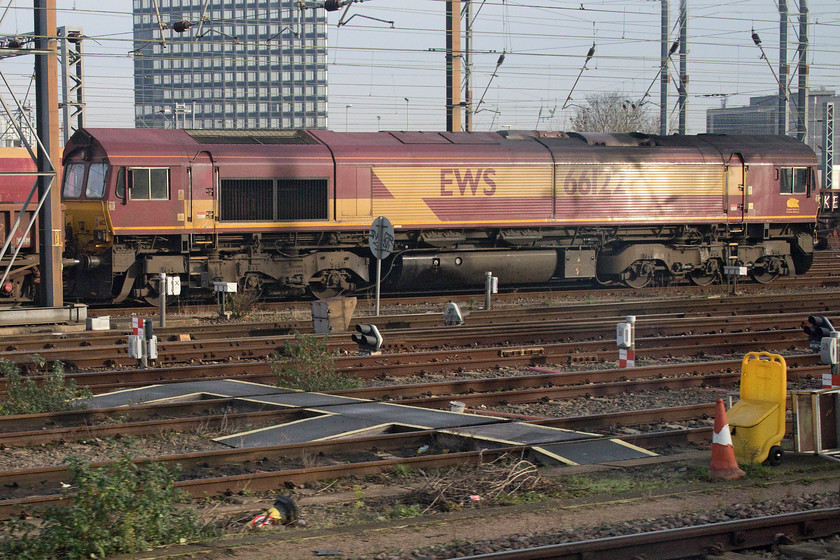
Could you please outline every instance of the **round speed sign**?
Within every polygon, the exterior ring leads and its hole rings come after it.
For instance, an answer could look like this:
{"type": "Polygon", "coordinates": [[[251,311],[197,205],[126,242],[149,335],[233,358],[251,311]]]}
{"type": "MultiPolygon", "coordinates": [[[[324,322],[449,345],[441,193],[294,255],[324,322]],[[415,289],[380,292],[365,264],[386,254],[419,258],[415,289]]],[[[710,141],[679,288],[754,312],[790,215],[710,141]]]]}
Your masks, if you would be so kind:
{"type": "Polygon", "coordinates": [[[386,217],[380,216],[375,219],[371,225],[369,231],[369,242],[370,248],[375,258],[381,260],[388,257],[391,253],[394,247],[394,227],[386,217]]]}

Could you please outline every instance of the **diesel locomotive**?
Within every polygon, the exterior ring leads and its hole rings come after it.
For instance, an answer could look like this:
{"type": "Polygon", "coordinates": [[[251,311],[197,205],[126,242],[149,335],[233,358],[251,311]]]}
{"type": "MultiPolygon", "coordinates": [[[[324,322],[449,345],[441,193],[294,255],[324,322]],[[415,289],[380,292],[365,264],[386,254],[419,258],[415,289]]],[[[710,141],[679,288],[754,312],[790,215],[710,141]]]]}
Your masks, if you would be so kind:
{"type": "Polygon", "coordinates": [[[183,291],[191,298],[210,298],[215,281],[237,282],[240,288],[276,298],[310,294],[325,297],[368,289],[374,279],[375,261],[368,246],[368,227],[377,216],[386,216],[395,226],[394,252],[382,263],[384,289],[400,290],[483,285],[485,271],[492,271],[502,286],[545,283],[562,278],[640,287],[684,279],[703,286],[721,279],[725,265],[744,266],[757,283],[806,273],[813,259],[818,204],[817,158],[808,146],[788,137],[707,135],[686,136],[528,131],[458,133],[414,132],[341,133],[323,130],[264,130],[92,129],[77,130],[65,148],[62,197],[66,219],[66,257],[80,264],[65,273],[66,298],[93,302],[156,301],[159,274],[179,275],[183,291]]]}

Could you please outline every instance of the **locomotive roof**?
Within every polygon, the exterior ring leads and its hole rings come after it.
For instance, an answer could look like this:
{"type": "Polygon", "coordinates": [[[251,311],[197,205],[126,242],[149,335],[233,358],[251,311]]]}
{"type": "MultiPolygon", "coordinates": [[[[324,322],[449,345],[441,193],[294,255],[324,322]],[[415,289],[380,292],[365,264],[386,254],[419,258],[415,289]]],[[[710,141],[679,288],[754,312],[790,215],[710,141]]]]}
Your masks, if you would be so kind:
{"type": "Polygon", "coordinates": [[[598,160],[617,150],[631,158],[656,152],[666,159],[682,157],[726,161],[734,154],[740,154],[747,163],[769,162],[792,165],[816,164],[816,156],[809,146],[791,137],[764,135],[729,135],[705,134],[685,136],[675,135],[663,136],[638,133],[584,133],[548,131],[456,132],[415,132],[409,131],[351,132],[347,133],[324,130],[200,130],[91,128],[77,131],[69,141],[64,153],[71,154],[77,148],[99,145],[108,156],[127,155],[153,157],[158,155],[177,156],[192,156],[205,145],[216,145],[210,151],[223,149],[237,154],[245,154],[253,150],[274,151],[281,147],[303,149],[308,145],[320,145],[340,152],[375,153],[379,150],[402,152],[406,150],[438,153],[456,144],[465,150],[486,153],[500,148],[506,151],[532,151],[541,144],[563,159],[574,157],[598,160]]]}
{"type": "Polygon", "coordinates": [[[171,155],[185,155],[185,145],[197,143],[181,130],[158,129],[84,128],[74,133],[68,142],[64,153],[69,156],[79,148],[101,148],[107,154],[142,153],[146,155],[166,154],[171,155]]]}
{"type": "Polygon", "coordinates": [[[816,165],[816,156],[809,146],[792,137],[771,135],[731,135],[711,134],[662,136],[639,133],[571,133],[561,134],[530,131],[516,133],[516,138],[531,137],[550,147],[557,156],[576,157],[571,153],[563,154],[567,151],[596,160],[606,157],[608,152],[614,154],[618,151],[630,158],[651,153],[653,148],[659,148],[659,157],[666,159],[691,159],[691,154],[706,161],[729,161],[733,154],[740,154],[746,163],[773,163],[779,165],[816,165]]]}

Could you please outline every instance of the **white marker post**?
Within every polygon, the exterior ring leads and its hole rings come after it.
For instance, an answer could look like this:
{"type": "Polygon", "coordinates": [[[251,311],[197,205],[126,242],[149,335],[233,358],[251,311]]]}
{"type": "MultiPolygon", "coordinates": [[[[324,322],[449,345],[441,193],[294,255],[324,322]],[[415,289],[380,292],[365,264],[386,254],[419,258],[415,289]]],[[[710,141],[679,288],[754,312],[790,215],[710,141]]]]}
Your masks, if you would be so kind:
{"type": "Polygon", "coordinates": [[[162,328],[166,327],[166,299],[168,295],[177,296],[181,295],[181,286],[180,277],[176,275],[169,276],[165,273],[160,273],[159,276],[160,313],[160,327],[162,328]]]}
{"type": "Polygon", "coordinates": [[[728,279],[732,280],[732,288],[731,295],[737,295],[737,284],[739,276],[746,276],[748,272],[747,267],[743,266],[729,265],[724,265],[724,274],[728,279]]]}
{"type": "Polygon", "coordinates": [[[619,349],[619,368],[635,368],[635,326],[636,316],[627,316],[626,322],[618,323],[616,333],[617,345],[619,349]]]}
{"type": "Polygon", "coordinates": [[[381,264],[382,260],[390,255],[394,247],[394,227],[386,217],[381,216],[376,218],[369,228],[369,245],[374,257],[377,259],[376,274],[376,292],[375,315],[379,317],[380,311],[380,296],[381,264]]]}
{"type": "Polygon", "coordinates": [[[159,314],[160,318],[159,325],[162,329],[166,327],[166,301],[167,291],[166,289],[167,277],[166,273],[159,273],[159,314]]]}

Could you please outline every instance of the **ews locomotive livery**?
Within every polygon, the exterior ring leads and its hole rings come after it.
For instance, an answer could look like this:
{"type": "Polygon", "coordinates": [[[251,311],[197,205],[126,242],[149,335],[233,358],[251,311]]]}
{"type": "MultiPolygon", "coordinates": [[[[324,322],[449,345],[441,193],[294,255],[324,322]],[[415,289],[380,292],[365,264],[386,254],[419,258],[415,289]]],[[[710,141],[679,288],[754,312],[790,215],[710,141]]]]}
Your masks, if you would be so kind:
{"type": "Polygon", "coordinates": [[[805,273],[812,263],[818,205],[816,155],[805,145],[788,137],[703,135],[692,136],[516,131],[497,133],[397,132],[341,133],[322,130],[264,130],[242,131],[137,129],[83,129],[74,134],[64,151],[63,203],[66,209],[66,256],[81,263],[66,273],[67,298],[106,302],[158,298],[158,274],[178,275],[189,297],[209,297],[215,281],[238,282],[240,289],[281,297],[313,293],[320,298],[369,288],[375,261],[368,248],[367,231],[374,217],[385,216],[395,225],[394,251],[383,263],[385,288],[400,290],[482,285],[485,271],[492,271],[503,285],[536,284],[558,279],[586,279],[637,287],[684,278],[702,286],[720,279],[725,265],[744,266],[758,283],[805,273]]]}

